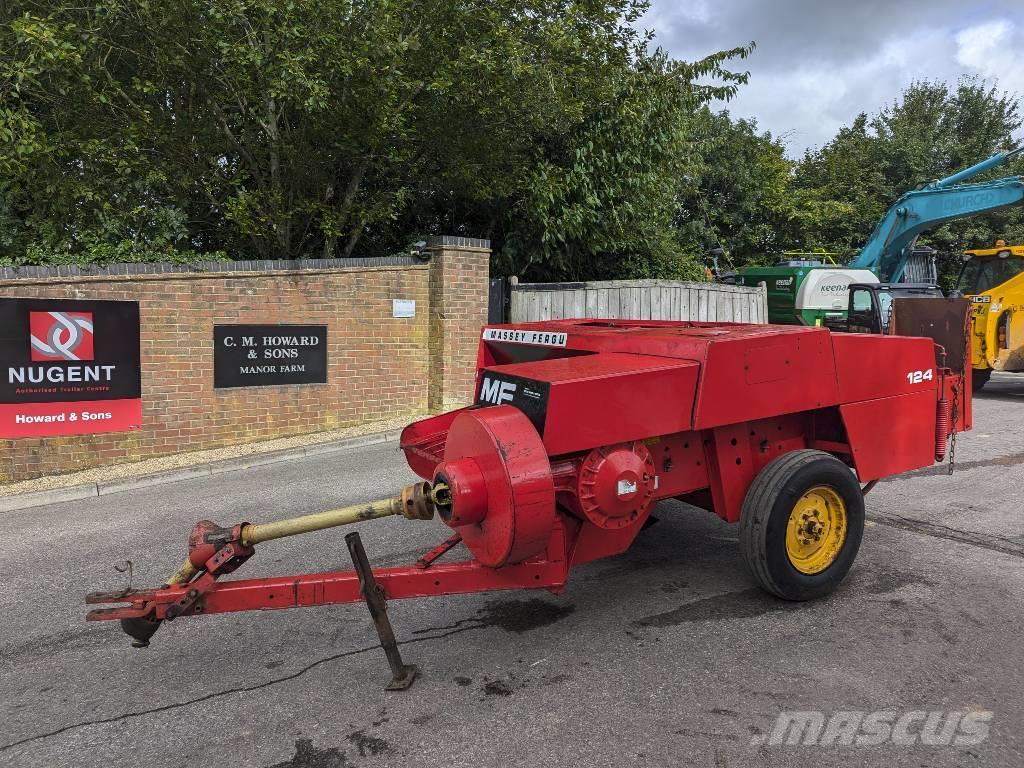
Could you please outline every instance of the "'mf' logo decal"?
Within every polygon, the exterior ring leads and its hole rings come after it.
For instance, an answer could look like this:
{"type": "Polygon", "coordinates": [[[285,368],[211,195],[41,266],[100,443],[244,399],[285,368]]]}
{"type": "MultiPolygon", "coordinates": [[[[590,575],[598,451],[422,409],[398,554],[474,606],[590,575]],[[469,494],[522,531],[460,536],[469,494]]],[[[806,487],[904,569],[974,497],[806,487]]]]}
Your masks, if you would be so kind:
{"type": "Polygon", "coordinates": [[[94,333],[92,312],[42,312],[34,311],[29,313],[31,360],[36,362],[59,361],[86,361],[94,359],[94,333]]]}
{"type": "Polygon", "coordinates": [[[476,405],[480,407],[508,405],[520,410],[530,421],[541,436],[544,432],[550,388],[550,383],[513,375],[483,370],[476,405]]]}
{"type": "Polygon", "coordinates": [[[517,388],[515,383],[493,379],[485,377],[481,386],[480,401],[488,402],[495,405],[499,405],[503,403],[512,401],[517,388]]]}

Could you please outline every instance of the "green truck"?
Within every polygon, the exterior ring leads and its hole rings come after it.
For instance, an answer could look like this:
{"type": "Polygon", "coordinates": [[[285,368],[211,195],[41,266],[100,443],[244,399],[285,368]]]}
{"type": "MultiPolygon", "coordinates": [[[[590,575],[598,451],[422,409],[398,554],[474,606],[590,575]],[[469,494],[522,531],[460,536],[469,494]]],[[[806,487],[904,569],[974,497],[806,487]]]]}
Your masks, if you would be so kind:
{"type": "Polygon", "coordinates": [[[877,275],[869,269],[852,269],[823,264],[819,261],[794,259],[781,262],[772,267],[745,267],[736,277],[737,285],[756,286],[762,283],[766,285],[768,317],[769,323],[811,325],[821,325],[831,321],[845,319],[849,296],[849,286],[854,283],[879,283],[877,275]]]}

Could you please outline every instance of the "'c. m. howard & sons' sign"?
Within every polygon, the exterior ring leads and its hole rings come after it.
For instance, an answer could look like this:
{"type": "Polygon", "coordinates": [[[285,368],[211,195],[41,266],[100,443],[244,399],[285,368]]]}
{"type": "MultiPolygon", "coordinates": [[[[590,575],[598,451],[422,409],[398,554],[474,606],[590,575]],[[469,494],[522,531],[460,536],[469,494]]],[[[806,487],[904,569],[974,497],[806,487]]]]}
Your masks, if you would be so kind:
{"type": "Polygon", "coordinates": [[[0,298],[0,438],[40,437],[126,431],[142,428],[139,311],[138,302],[0,298]]]}
{"type": "Polygon", "coordinates": [[[327,383],[327,327],[323,325],[216,325],[214,329],[214,385],[216,389],[258,386],[327,383]]]}

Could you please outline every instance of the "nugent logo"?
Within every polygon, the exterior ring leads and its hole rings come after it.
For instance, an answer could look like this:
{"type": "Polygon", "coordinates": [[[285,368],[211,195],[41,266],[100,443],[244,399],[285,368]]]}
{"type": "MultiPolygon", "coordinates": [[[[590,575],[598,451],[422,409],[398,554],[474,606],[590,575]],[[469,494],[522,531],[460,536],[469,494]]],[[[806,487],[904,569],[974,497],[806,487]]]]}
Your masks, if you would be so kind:
{"type": "Polygon", "coordinates": [[[31,360],[37,362],[64,361],[86,361],[94,359],[94,337],[93,314],[89,312],[46,312],[35,311],[29,312],[31,360]]]}
{"type": "Polygon", "coordinates": [[[0,298],[0,439],[122,431],[139,429],[142,421],[139,311],[137,302],[86,300],[0,298]]]}

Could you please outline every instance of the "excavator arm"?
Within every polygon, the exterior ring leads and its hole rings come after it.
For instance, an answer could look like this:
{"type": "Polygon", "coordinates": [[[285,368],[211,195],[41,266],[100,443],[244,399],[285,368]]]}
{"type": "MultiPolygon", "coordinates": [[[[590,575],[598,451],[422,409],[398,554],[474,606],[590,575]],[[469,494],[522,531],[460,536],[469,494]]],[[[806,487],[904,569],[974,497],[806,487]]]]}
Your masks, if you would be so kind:
{"type": "Polygon", "coordinates": [[[1022,147],[1015,150],[999,152],[986,160],[950,176],[906,193],[896,201],[876,227],[867,243],[848,267],[873,269],[882,281],[897,282],[903,274],[917,238],[925,231],[949,221],[989,213],[1024,203],[1024,176],[1011,176],[992,181],[964,184],[960,182],[1003,164],[1024,151],[1022,147]]]}

